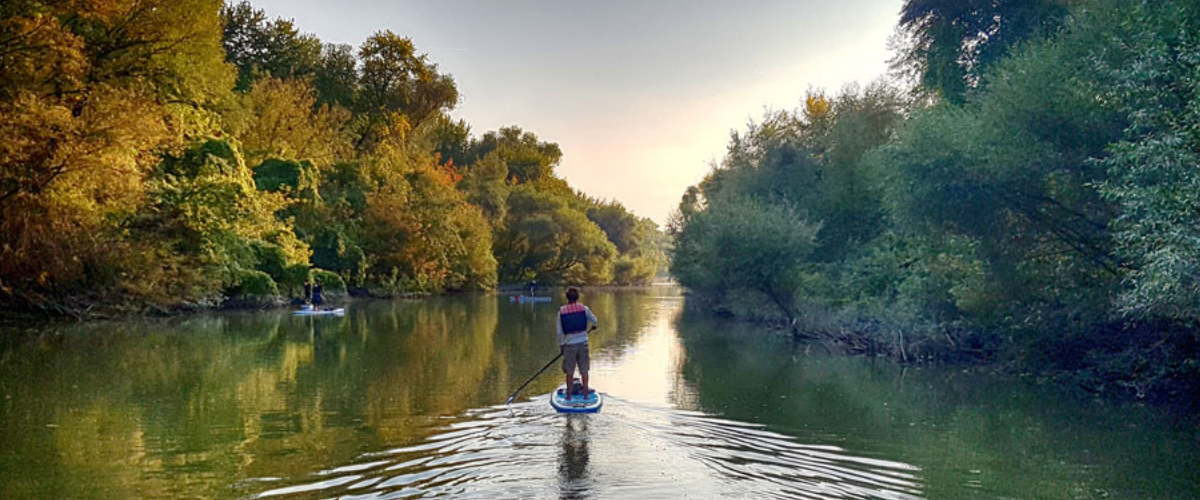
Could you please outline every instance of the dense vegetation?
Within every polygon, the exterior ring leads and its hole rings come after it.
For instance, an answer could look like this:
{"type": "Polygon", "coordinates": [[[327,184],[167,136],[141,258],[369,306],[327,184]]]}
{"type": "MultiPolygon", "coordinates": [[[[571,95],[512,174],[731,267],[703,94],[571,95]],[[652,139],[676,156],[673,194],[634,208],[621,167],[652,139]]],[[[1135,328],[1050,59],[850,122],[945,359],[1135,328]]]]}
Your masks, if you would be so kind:
{"type": "Polygon", "coordinates": [[[947,357],[1002,361],[1019,370],[1048,368],[1055,373],[1070,373],[1090,389],[1179,402],[1191,401],[1200,383],[1200,139],[1200,4],[1185,0],[1130,2],[1096,0],[1015,2],[907,0],[898,30],[904,43],[893,65],[897,75],[911,79],[911,89],[885,83],[847,88],[834,96],[812,91],[798,111],[772,113],[731,139],[725,159],[685,195],[670,225],[676,246],[671,272],[698,297],[731,314],[790,323],[797,336],[810,335],[865,352],[885,352],[907,360],[947,357]]]}
{"type": "Polygon", "coordinates": [[[645,283],[655,275],[664,255],[657,227],[615,203],[592,199],[573,189],[554,172],[563,154],[558,147],[514,126],[475,137],[466,123],[447,117],[459,98],[454,80],[404,38],[387,30],[374,33],[359,48],[325,43],[283,19],[272,20],[246,3],[225,6],[218,0],[105,0],[82,2],[15,0],[0,6],[0,308],[76,314],[91,308],[164,309],[274,300],[277,295],[295,295],[305,279],[321,279],[328,288],[383,294],[488,289],[500,282],[645,283]]]}

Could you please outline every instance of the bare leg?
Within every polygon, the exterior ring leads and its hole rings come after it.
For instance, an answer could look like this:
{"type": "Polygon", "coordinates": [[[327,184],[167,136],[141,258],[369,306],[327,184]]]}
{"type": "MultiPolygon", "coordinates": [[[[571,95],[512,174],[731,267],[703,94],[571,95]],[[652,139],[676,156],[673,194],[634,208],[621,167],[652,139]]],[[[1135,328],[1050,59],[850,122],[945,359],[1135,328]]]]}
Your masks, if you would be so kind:
{"type": "Polygon", "coordinates": [[[581,375],[583,388],[583,398],[587,400],[589,391],[588,388],[589,387],[588,382],[589,378],[587,372],[581,371],[581,375]]]}
{"type": "Polygon", "coordinates": [[[573,380],[573,373],[567,373],[565,376],[566,384],[565,395],[564,399],[569,400],[571,399],[572,384],[573,380]]]}

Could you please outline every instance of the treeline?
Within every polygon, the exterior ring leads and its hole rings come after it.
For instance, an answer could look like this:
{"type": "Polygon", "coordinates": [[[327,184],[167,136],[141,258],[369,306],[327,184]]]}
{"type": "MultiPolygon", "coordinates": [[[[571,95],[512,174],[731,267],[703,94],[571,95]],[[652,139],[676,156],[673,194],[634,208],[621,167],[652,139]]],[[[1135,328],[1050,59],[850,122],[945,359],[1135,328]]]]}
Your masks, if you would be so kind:
{"type": "Polygon", "coordinates": [[[94,306],[165,309],[263,301],[298,292],[305,279],[320,279],[328,289],[380,294],[488,289],[501,282],[646,284],[665,260],[662,235],[651,221],[633,215],[618,203],[592,199],[575,190],[554,172],[563,154],[557,146],[515,126],[475,136],[467,123],[446,115],[460,101],[455,83],[407,39],[389,31],[376,32],[357,48],[327,43],[247,4],[225,5],[218,0],[107,0],[79,2],[16,0],[0,6],[0,307],[77,314],[94,306]]]}
{"type": "Polygon", "coordinates": [[[1088,388],[1179,402],[1200,386],[1200,126],[1200,4],[1185,0],[1144,2],[1044,0],[1017,2],[907,0],[898,30],[905,41],[892,67],[912,85],[873,84],[832,95],[811,91],[800,110],[773,113],[732,137],[725,157],[700,184],[687,190],[670,226],[676,245],[671,270],[679,281],[716,308],[747,317],[790,322],[797,336],[809,335],[859,351],[891,354],[907,360],[947,357],[1001,361],[1014,367],[1070,373],[1088,388]]]}

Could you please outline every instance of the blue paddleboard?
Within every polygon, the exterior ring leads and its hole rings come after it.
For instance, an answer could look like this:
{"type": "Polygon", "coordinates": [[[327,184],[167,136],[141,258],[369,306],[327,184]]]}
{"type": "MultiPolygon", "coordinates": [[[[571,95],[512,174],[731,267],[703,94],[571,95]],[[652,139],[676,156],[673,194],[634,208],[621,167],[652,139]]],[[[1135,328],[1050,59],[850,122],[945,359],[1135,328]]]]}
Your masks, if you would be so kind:
{"type": "Polygon", "coordinates": [[[303,309],[292,312],[295,315],[306,316],[329,315],[341,316],[345,314],[345,308],[338,308],[336,309],[322,309],[318,310],[308,309],[303,309]]]}
{"type": "Polygon", "coordinates": [[[510,302],[527,303],[552,302],[552,297],[536,296],[529,296],[519,295],[510,297],[510,302]]]}
{"type": "Polygon", "coordinates": [[[550,401],[551,405],[560,413],[594,413],[598,412],[603,404],[603,395],[594,389],[589,389],[586,399],[577,394],[568,399],[566,397],[566,386],[562,385],[551,394],[550,401]]]}

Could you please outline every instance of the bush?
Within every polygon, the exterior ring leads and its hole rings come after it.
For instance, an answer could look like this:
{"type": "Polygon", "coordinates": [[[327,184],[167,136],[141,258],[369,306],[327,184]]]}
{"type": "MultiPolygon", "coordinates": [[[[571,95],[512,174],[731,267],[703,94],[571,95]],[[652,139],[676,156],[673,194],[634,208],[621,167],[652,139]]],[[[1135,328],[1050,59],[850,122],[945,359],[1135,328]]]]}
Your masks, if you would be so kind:
{"type": "Polygon", "coordinates": [[[325,291],[330,291],[343,292],[347,289],[344,280],[338,274],[328,271],[315,268],[311,270],[311,278],[314,282],[318,282],[322,284],[325,291]]]}
{"type": "Polygon", "coordinates": [[[289,295],[293,295],[299,288],[303,286],[303,283],[311,279],[311,272],[308,264],[296,264],[285,267],[281,276],[278,280],[280,287],[289,295]]]}
{"type": "Polygon", "coordinates": [[[272,158],[264,161],[255,168],[253,176],[258,189],[265,191],[285,191],[296,192],[314,185],[317,175],[316,170],[309,161],[295,161],[272,158]]]}
{"type": "Polygon", "coordinates": [[[694,214],[677,237],[675,258],[672,263],[672,272],[683,285],[698,291],[723,293],[760,292],[769,298],[789,318],[794,317],[791,310],[799,284],[796,278],[814,247],[815,236],[822,225],[809,221],[788,203],[770,203],[748,198],[715,199],[704,211],[694,214]]]}
{"type": "Polygon", "coordinates": [[[256,269],[266,273],[277,281],[283,281],[285,270],[288,266],[286,252],[278,245],[260,241],[251,242],[251,246],[256,262],[256,269]]]}
{"type": "Polygon", "coordinates": [[[278,295],[278,289],[276,283],[267,273],[256,270],[248,270],[241,273],[238,277],[238,282],[231,290],[230,295],[245,298],[266,298],[278,295]]]}

